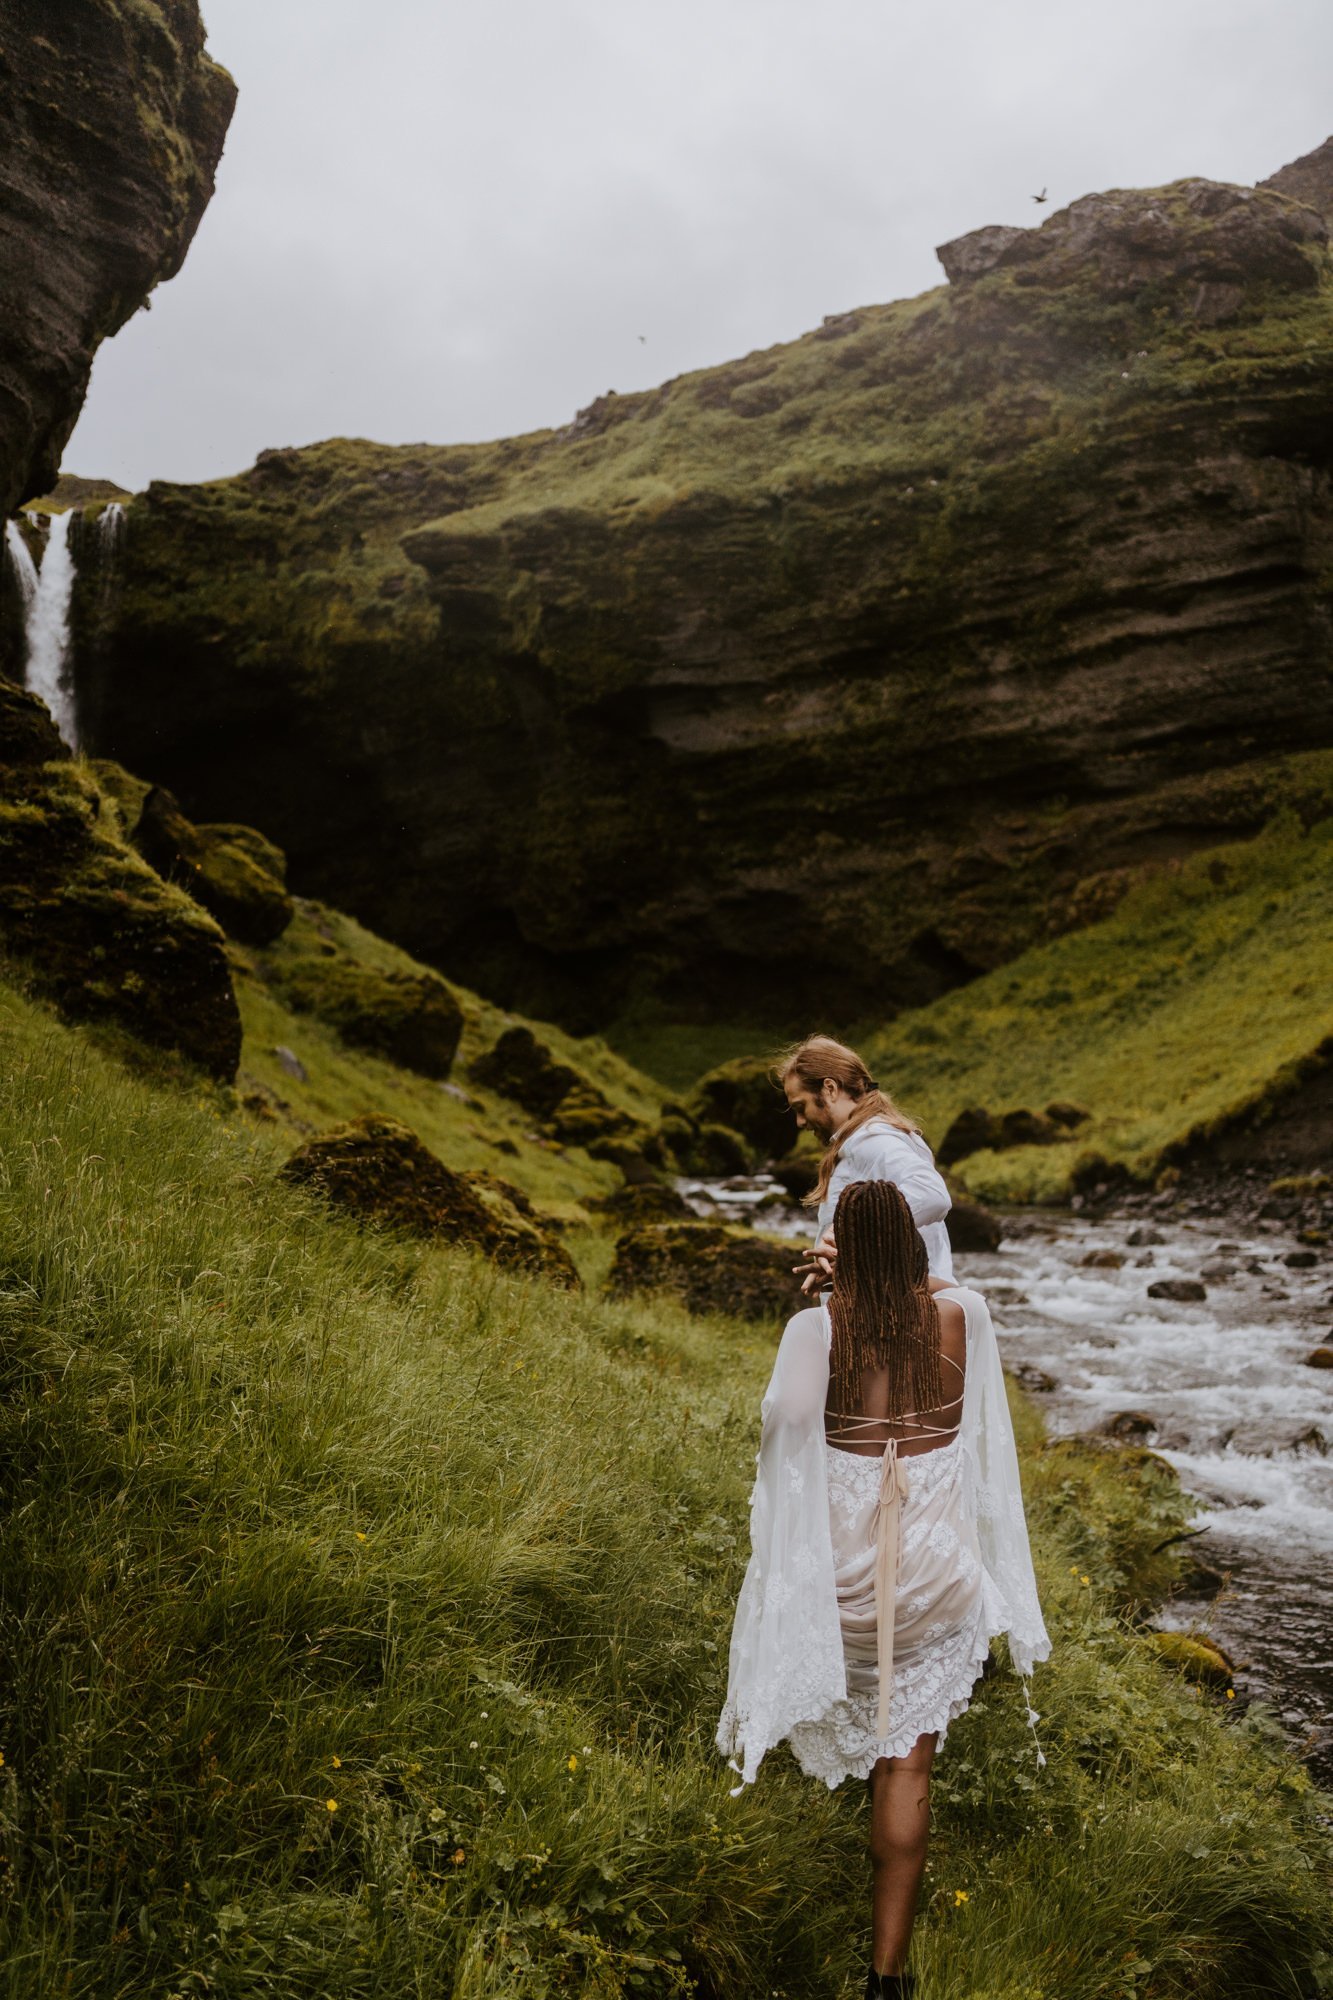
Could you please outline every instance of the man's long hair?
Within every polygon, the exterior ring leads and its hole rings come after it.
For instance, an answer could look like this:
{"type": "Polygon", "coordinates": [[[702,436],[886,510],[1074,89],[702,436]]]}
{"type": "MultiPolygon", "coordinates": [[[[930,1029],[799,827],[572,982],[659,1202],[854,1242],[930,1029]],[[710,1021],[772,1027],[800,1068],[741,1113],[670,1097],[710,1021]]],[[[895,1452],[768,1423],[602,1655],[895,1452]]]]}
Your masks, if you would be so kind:
{"type": "Polygon", "coordinates": [[[837,1252],[829,1310],[832,1328],[830,1408],[855,1413],[861,1404],[865,1371],[887,1369],[890,1417],[937,1409],[943,1401],[938,1310],[928,1285],[928,1261],[925,1246],[904,1197],[892,1182],[870,1181],[851,1183],[839,1197],[834,1224],[837,1252]]]}
{"type": "Polygon", "coordinates": [[[889,1095],[880,1087],[857,1052],[829,1037],[816,1035],[807,1038],[777,1056],[770,1074],[779,1088],[784,1088],[788,1077],[796,1076],[803,1091],[818,1095],[825,1080],[830,1079],[857,1099],[856,1108],[838,1134],[823,1151],[816,1187],[805,1199],[808,1205],[818,1206],[825,1197],[840,1151],[853,1132],[873,1118],[882,1118],[899,1130],[914,1133],[920,1129],[898,1109],[889,1095]]]}

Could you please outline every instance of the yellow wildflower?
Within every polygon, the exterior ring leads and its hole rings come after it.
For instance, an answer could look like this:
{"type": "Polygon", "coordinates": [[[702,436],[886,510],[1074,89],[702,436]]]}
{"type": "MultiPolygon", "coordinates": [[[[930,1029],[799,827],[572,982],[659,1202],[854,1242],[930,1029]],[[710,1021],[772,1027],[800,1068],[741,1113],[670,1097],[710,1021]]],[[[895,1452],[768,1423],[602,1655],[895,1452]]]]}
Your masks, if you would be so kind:
{"type": "Polygon", "coordinates": [[[1081,1583],[1086,1586],[1090,1584],[1090,1577],[1084,1573],[1080,1578],[1081,1583]]]}
{"type": "Polygon", "coordinates": [[[359,1531],[355,1531],[355,1538],[360,1542],[364,1542],[368,1539],[366,1533],[359,1531]]]}
{"type": "Polygon", "coordinates": [[[571,1753],[568,1758],[567,1763],[567,1769],[572,1773],[577,1769],[579,1760],[576,1755],[571,1753]]]}
{"type": "Polygon", "coordinates": [[[342,1766],[342,1761],[340,1757],[334,1754],[331,1759],[333,1769],[340,1769],[342,1766]]]}
{"type": "Polygon", "coordinates": [[[454,1851],[451,1857],[452,1864],[456,1866],[463,1864],[466,1858],[464,1850],[460,1847],[454,1851]]]}
{"type": "Polygon", "coordinates": [[[338,1801],[333,1798],[327,1798],[325,1802],[326,1810],[330,1813],[335,1813],[338,1809],[338,1801]]]}
{"type": "Polygon", "coordinates": [[[968,1902],[969,1896],[968,1891],[955,1889],[954,1894],[955,1908],[968,1902]]]}
{"type": "Polygon", "coordinates": [[[1226,1698],[1233,1701],[1236,1697],[1234,1688],[1228,1688],[1226,1691],[1226,1698]]]}

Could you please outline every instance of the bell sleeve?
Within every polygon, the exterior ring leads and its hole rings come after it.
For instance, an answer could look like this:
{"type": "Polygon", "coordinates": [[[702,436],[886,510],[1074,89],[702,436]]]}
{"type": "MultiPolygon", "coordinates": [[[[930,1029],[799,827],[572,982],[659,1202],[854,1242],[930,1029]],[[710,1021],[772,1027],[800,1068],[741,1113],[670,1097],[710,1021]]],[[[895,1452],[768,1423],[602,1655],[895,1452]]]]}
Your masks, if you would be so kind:
{"type": "Polygon", "coordinates": [[[784,1332],[762,1409],[762,1434],[751,1501],[751,1557],[738,1602],[730,1648],[728,1693],[717,1731],[717,1746],[746,1784],[753,1783],[764,1755],[799,1723],[816,1720],[846,1694],[844,1656],[837,1604],[828,1508],[826,1448],[823,1416],[828,1377],[828,1355],[820,1311],[812,1308],[795,1316],[784,1332]]]}

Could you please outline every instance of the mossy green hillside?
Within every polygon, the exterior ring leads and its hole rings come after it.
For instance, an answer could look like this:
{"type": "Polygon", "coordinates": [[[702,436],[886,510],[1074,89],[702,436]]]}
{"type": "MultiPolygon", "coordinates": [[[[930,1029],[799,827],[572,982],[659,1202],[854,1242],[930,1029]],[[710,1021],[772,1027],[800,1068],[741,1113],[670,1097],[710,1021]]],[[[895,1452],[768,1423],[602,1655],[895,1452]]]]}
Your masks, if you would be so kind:
{"type": "MultiPolygon", "coordinates": [[[[236,1092],[251,1105],[241,1113],[281,1146],[370,1112],[399,1119],[455,1171],[490,1171],[514,1182],[542,1209],[573,1223],[590,1221],[587,1203],[612,1192],[623,1180],[618,1168],[541,1134],[518,1104],[471,1078],[470,1067],[517,1019],[462,986],[445,982],[463,1017],[453,1073],[443,1084],[343,1038],[335,1022],[349,982],[357,974],[388,983],[420,977],[426,969],[404,952],[340,912],[298,897],[293,922],[264,952],[231,946],[233,976],[244,1032],[236,1092]],[[306,1074],[294,1075],[279,1049],[293,1054],[306,1074]]],[[[614,1106],[646,1124],[656,1124],[662,1107],[659,1088],[597,1038],[576,1038],[544,1022],[523,1022],[569,1067],[590,1081],[614,1106]]]]}
{"type": "MultiPolygon", "coordinates": [[[[1,1712],[5,1996],[208,1993],[221,2000],[386,2000],[441,1990],[483,1999],[707,1993],[833,2000],[859,1986],[869,1914],[863,1787],[828,1796],[775,1754],[756,1788],[735,1799],[711,1743],[741,1567],[758,1402],[776,1335],[655,1305],[579,1298],[460,1257],[346,1229],[281,1181],[255,1139],[186,1094],[134,1078],[9,989],[0,989],[0,1244],[5,1514],[0,1609],[7,1665],[1,1712]]],[[[1129,1612],[1163,1582],[1187,1505],[1151,1455],[1043,1443],[1035,1414],[1016,1411],[1038,1572],[1056,1653],[1033,1682],[1046,1768],[1037,1768],[1021,1690],[1005,1673],[983,1686],[937,1765],[935,1837],[916,1946],[924,2000],[1095,2000],[1132,1991],[1155,2000],[1302,2000],[1328,1969],[1327,1847],[1308,1780],[1252,1723],[1163,1668],[1129,1612]]]]}
{"type": "Polygon", "coordinates": [[[937,1142],[959,1111],[972,1104],[998,1112],[1069,1098],[1093,1114],[1061,1144],[972,1154],[955,1170],[971,1191],[988,1200],[1061,1200],[1092,1159],[1115,1163],[1140,1180],[1151,1178],[1186,1147],[1272,1105],[1329,1057],[1330,941],[1333,937],[1333,818],[1304,827],[1294,816],[1280,819],[1252,842],[1228,844],[1151,874],[1130,890],[1110,917],[1050,942],[934,1004],[862,1037],[874,1067],[937,1142]]]}

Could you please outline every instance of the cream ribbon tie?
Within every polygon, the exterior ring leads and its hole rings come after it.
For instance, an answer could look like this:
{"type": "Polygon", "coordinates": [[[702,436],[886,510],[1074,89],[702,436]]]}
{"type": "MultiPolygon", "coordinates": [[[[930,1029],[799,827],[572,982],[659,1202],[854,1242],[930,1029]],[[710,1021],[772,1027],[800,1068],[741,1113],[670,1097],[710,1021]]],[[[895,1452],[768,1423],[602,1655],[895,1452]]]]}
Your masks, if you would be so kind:
{"type": "Polygon", "coordinates": [[[898,1455],[898,1439],[888,1439],[883,1454],[876,1524],[875,1588],[879,1697],[876,1735],[881,1742],[887,1737],[892,1688],[897,1584],[901,1547],[901,1509],[911,1490],[907,1468],[898,1455]]]}

